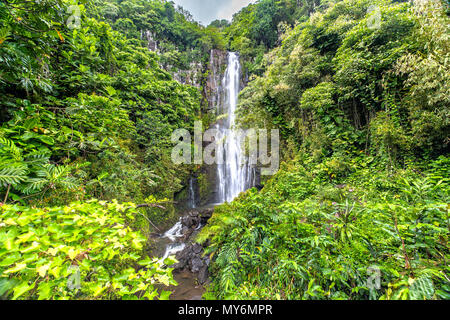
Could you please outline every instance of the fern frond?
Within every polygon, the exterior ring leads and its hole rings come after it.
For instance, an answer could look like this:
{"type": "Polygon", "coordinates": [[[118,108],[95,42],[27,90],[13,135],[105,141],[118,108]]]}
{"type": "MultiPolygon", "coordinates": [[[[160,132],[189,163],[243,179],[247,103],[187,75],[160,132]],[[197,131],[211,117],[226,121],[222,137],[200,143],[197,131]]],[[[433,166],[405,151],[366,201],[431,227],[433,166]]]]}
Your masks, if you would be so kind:
{"type": "Polygon", "coordinates": [[[76,189],[79,185],[73,177],[68,177],[65,179],[63,179],[58,182],[58,186],[61,187],[65,189],[71,190],[76,189]]]}
{"type": "Polygon", "coordinates": [[[0,170],[0,186],[7,187],[5,186],[11,185],[15,186],[23,182],[27,179],[27,175],[28,171],[26,166],[10,166],[4,168],[0,170]]]}
{"type": "Polygon", "coordinates": [[[70,173],[73,167],[67,166],[57,166],[50,164],[45,164],[36,171],[36,176],[39,177],[35,180],[29,179],[36,183],[36,187],[41,187],[40,183],[44,184],[49,184],[51,188],[59,187],[67,189],[75,189],[78,185],[73,177],[70,176],[70,173]]]}
{"type": "Polygon", "coordinates": [[[226,291],[224,292],[228,292],[236,287],[236,278],[234,274],[234,269],[232,264],[228,264],[223,270],[220,279],[220,283],[221,287],[226,291]]]}
{"type": "Polygon", "coordinates": [[[233,262],[237,260],[237,248],[235,244],[233,243],[226,243],[221,249],[220,253],[218,254],[216,262],[217,264],[222,266],[226,266],[233,262]]]}
{"type": "Polygon", "coordinates": [[[21,150],[15,145],[13,141],[3,137],[0,137],[0,152],[5,153],[10,156],[16,161],[19,162],[23,161],[22,154],[21,150]]]}
{"type": "Polygon", "coordinates": [[[15,166],[16,166],[20,165],[15,161],[9,157],[5,156],[0,156],[0,170],[4,168],[15,166]]]}
{"type": "Polygon", "coordinates": [[[49,182],[47,179],[39,178],[31,178],[27,180],[25,185],[24,186],[17,188],[21,191],[26,194],[29,194],[37,192],[42,190],[49,182]]]}
{"type": "Polygon", "coordinates": [[[28,165],[35,166],[43,166],[49,162],[50,156],[49,152],[45,151],[35,151],[30,153],[25,157],[25,161],[28,165]]]}

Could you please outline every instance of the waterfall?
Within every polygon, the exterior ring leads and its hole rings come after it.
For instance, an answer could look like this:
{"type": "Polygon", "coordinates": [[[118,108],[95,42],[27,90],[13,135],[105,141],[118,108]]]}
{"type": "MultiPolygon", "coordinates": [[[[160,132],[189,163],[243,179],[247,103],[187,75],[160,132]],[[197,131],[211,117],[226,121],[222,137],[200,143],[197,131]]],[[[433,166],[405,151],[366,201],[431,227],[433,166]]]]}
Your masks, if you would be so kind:
{"type": "Polygon", "coordinates": [[[163,262],[164,260],[170,256],[174,256],[177,253],[181,251],[183,251],[186,246],[185,243],[173,243],[169,245],[168,245],[165,252],[163,256],[163,257],[159,260],[163,262]]]}
{"type": "Polygon", "coordinates": [[[196,208],[197,201],[196,200],[194,186],[194,179],[192,176],[189,180],[189,185],[188,204],[190,209],[196,208]]]}
{"type": "Polygon", "coordinates": [[[224,163],[217,166],[218,189],[218,199],[219,203],[230,202],[242,192],[251,187],[254,175],[254,170],[245,159],[240,140],[238,136],[233,131],[236,124],[236,109],[238,101],[238,95],[240,91],[240,86],[241,68],[238,54],[231,51],[228,55],[228,62],[224,77],[222,81],[222,88],[224,97],[224,101],[218,105],[218,114],[225,116],[216,126],[219,132],[219,140],[223,141],[224,145],[224,163]]]}
{"type": "Polygon", "coordinates": [[[166,238],[170,239],[170,243],[166,245],[166,248],[164,253],[161,259],[160,260],[161,264],[167,257],[174,255],[179,252],[183,250],[185,247],[185,243],[181,243],[177,240],[184,236],[182,230],[183,228],[181,220],[181,218],[174,226],[164,233],[161,237],[161,239],[166,238]]]}
{"type": "Polygon", "coordinates": [[[163,238],[169,238],[172,242],[176,241],[176,239],[181,237],[183,236],[182,231],[182,225],[181,221],[178,221],[173,227],[164,233],[163,238]]]}

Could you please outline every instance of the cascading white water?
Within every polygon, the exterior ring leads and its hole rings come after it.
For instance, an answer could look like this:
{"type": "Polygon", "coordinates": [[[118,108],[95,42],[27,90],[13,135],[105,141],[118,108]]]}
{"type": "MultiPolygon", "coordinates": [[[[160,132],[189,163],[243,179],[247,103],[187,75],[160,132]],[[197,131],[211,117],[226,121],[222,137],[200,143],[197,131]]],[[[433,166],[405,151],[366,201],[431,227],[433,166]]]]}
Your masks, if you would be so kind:
{"type": "Polygon", "coordinates": [[[189,180],[189,184],[188,203],[189,208],[194,209],[192,208],[196,208],[196,200],[194,188],[194,178],[191,177],[189,180]]]}
{"type": "Polygon", "coordinates": [[[218,200],[220,203],[233,201],[240,193],[251,187],[251,183],[254,174],[253,170],[245,160],[240,139],[232,130],[235,126],[236,122],[236,109],[238,102],[238,95],[240,91],[240,77],[241,68],[238,54],[231,51],[228,55],[228,63],[222,83],[223,94],[225,98],[223,104],[218,106],[218,113],[227,116],[223,120],[218,123],[217,128],[219,132],[219,137],[224,143],[224,163],[217,166],[218,188],[218,200]]]}
{"type": "Polygon", "coordinates": [[[172,242],[166,246],[166,249],[164,254],[160,261],[164,261],[168,256],[174,255],[178,252],[183,250],[185,248],[185,244],[183,243],[177,243],[176,241],[183,236],[182,229],[183,227],[180,219],[172,228],[165,232],[162,236],[162,238],[167,238],[172,242]]]}
{"type": "Polygon", "coordinates": [[[164,233],[163,237],[168,238],[173,242],[178,238],[182,237],[183,236],[182,231],[182,225],[181,221],[178,221],[173,227],[166,232],[164,233]]]}
{"type": "MultiPolygon", "coordinates": [[[[175,255],[177,252],[182,251],[185,247],[185,243],[177,243],[177,240],[183,236],[183,227],[182,223],[180,219],[176,224],[162,235],[162,238],[167,238],[173,243],[167,244],[165,252],[161,261],[162,261],[171,255],[175,255]]],[[[189,180],[188,199],[188,208],[192,209],[196,208],[197,204],[194,188],[194,179],[192,176],[189,180]]],[[[200,223],[196,230],[200,229],[201,226],[200,223]]]]}
{"type": "Polygon", "coordinates": [[[181,251],[183,251],[186,246],[186,244],[184,243],[171,243],[173,244],[169,244],[166,248],[166,250],[163,256],[160,261],[164,262],[163,261],[170,256],[174,256],[177,253],[181,251]]]}
{"type": "MultiPolygon", "coordinates": [[[[212,104],[217,106],[217,113],[222,116],[214,128],[218,130],[218,135],[215,140],[224,144],[223,157],[223,164],[217,164],[217,187],[218,195],[216,199],[218,203],[208,204],[212,206],[221,203],[233,201],[240,193],[255,185],[255,169],[250,165],[245,157],[242,149],[240,137],[231,131],[236,126],[236,110],[238,102],[238,96],[240,89],[241,68],[238,53],[228,53],[228,61],[225,75],[220,83],[219,69],[223,61],[220,57],[212,67],[212,86],[216,89],[211,98],[212,104]]],[[[160,260],[161,265],[167,257],[175,255],[189,247],[185,244],[190,241],[182,238],[187,234],[181,219],[177,223],[160,237],[165,245],[165,251],[160,260]],[[168,239],[171,243],[166,243],[168,239]]],[[[189,180],[187,206],[194,211],[201,212],[201,208],[196,208],[200,201],[196,199],[195,188],[197,181],[192,178],[189,180]]],[[[204,225],[200,221],[194,231],[201,229],[204,225]]],[[[215,55],[211,52],[211,61],[213,64],[215,55]]]]}

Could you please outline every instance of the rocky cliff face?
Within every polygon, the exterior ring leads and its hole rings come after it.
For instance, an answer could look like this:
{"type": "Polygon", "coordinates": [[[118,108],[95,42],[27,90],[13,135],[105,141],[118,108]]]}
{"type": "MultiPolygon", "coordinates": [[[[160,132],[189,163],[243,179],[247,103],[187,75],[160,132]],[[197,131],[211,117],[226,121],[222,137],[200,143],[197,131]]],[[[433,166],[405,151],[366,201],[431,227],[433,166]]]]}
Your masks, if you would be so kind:
{"type": "Polygon", "coordinates": [[[158,45],[154,35],[151,31],[147,30],[145,31],[141,31],[141,39],[143,39],[147,41],[147,47],[150,51],[154,52],[158,52],[158,45]]]}
{"type": "Polygon", "coordinates": [[[226,67],[227,63],[227,58],[228,54],[226,51],[216,50],[211,50],[209,62],[208,67],[208,75],[206,80],[206,84],[204,92],[204,95],[208,102],[208,110],[215,111],[219,105],[223,102],[222,85],[222,81],[226,67]]]}
{"type": "MultiPolygon", "coordinates": [[[[219,107],[223,104],[225,97],[223,93],[223,87],[222,82],[227,65],[228,55],[227,51],[215,50],[211,50],[206,80],[203,92],[203,94],[207,102],[207,108],[206,112],[210,114],[210,118],[213,119],[217,116],[219,107]]],[[[200,200],[202,204],[215,203],[217,198],[217,171],[215,165],[211,165],[207,166],[203,166],[200,179],[201,187],[200,200]]],[[[205,143],[203,147],[205,148],[209,143],[205,143]]]]}
{"type": "MultiPolygon", "coordinates": [[[[218,105],[222,102],[221,84],[227,62],[227,52],[225,51],[213,49],[211,50],[209,59],[206,64],[199,62],[191,62],[188,70],[179,70],[175,72],[172,72],[175,80],[183,84],[191,85],[202,89],[202,93],[207,103],[207,111],[214,111],[218,105]]],[[[172,68],[167,68],[168,72],[172,68]]]]}
{"type": "MultiPolygon", "coordinates": [[[[226,68],[228,53],[225,51],[214,49],[211,50],[209,60],[206,64],[199,61],[192,61],[187,70],[181,70],[176,68],[172,65],[166,65],[162,66],[167,72],[171,73],[174,79],[180,83],[190,85],[199,88],[203,88],[202,93],[208,105],[208,110],[214,110],[221,102],[221,82],[226,68]]],[[[141,39],[147,41],[147,47],[151,52],[161,53],[158,47],[158,42],[152,32],[148,30],[141,30],[141,39]]]]}
{"type": "MultiPolygon", "coordinates": [[[[205,103],[203,107],[203,113],[209,119],[214,120],[217,114],[218,107],[222,104],[225,97],[223,93],[222,81],[227,64],[228,54],[226,51],[218,50],[211,50],[208,62],[204,64],[197,62],[192,62],[189,70],[180,70],[173,73],[174,79],[183,84],[191,85],[201,89],[201,92],[204,98],[205,103]]],[[[198,197],[198,204],[203,205],[215,202],[216,196],[216,167],[213,165],[205,165],[195,175],[195,190],[198,197]]],[[[181,191],[177,198],[178,202],[183,203],[183,199],[187,200],[187,194],[188,183],[185,191],[181,191]]],[[[204,149],[210,142],[206,142],[203,146],[204,149]]]]}
{"type": "Polygon", "coordinates": [[[198,62],[191,62],[188,70],[179,70],[172,73],[173,76],[175,80],[182,84],[189,85],[199,88],[201,88],[204,67],[202,63],[198,62]]]}
{"type": "MultiPolygon", "coordinates": [[[[190,62],[189,70],[181,70],[171,65],[161,66],[167,71],[172,74],[175,80],[182,84],[189,85],[199,88],[204,98],[203,113],[207,119],[214,122],[217,115],[221,113],[219,110],[225,103],[226,96],[223,81],[228,62],[228,51],[213,49],[210,53],[208,61],[204,63],[197,61],[190,62]]],[[[199,205],[203,205],[211,203],[217,202],[217,171],[215,165],[205,165],[197,172],[195,177],[199,200],[199,205]]],[[[157,44],[152,34],[148,32],[143,32],[143,38],[148,40],[148,46],[150,50],[157,50],[157,44]]],[[[176,197],[178,202],[183,203],[187,200],[187,193],[188,183],[186,183],[186,190],[182,190],[176,197]]],[[[241,89],[244,87],[247,80],[244,72],[242,72],[240,82],[241,89]]],[[[210,142],[206,142],[203,146],[205,148],[210,142]]]]}

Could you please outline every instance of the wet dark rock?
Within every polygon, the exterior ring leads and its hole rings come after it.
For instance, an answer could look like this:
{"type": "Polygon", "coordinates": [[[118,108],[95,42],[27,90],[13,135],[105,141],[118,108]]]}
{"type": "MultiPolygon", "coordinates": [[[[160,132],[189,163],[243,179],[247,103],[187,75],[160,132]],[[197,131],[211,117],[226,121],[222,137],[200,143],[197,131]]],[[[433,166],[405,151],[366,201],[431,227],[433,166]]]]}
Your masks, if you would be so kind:
{"type": "Polygon", "coordinates": [[[200,257],[196,256],[191,260],[191,272],[196,273],[200,271],[200,270],[204,265],[203,261],[200,257]]]}
{"type": "Polygon", "coordinates": [[[202,268],[199,272],[198,276],[198,280],[200,284],[204,284],[208,281],[209,275],[208,266],[206,265],[202,267],[202,268]]]}
{"type": "Polygon", "coordinates": [[[188,264],[188,260],[189,258],[188,253],[186,250],[182,250],[184,251],[181,251],[176,254],[176,258],[178,261],[179,262],[172,266],[176,270],[181,270],[185,268],[188,264]]]}
{"type": "Polygon", "coordinates": [[[200,225],[204,226],[211,217],[213,213],[213,209],[212,208],[209,208],[205,209],[201,209],[189,212],[187,216],[186,216],[181,219],[182,226],[183,224],[183,233],[184,233],[188,232],[187,228],[196,228],[200,226],[200,225]]]}
{"type": "Polygon", "coordinates": [[[175,273],[181,273],[186,272],[194,274],[197,278],[199,284],[204,284],[208,281],[209,275],[208,267],[210,263],[210,259],[209,256],[204,256],[204,249],[209,245],[209,241],[206,241],[203,245],[198,243],[194,242],[195,237],[203,226],[205,226],[213,214],[214,208],[200,208],[198,209],[193,209],[187,213],[184,217],[181,218],[182,230],[183,237],[177,240],[186,244],[185,248],[176,254],[177,263],[172,266],[175,273]]]}
{"type": "Polygon", "coordinates": [[[201,245],[197,243],[193,245],[193,251],[195,254],[199,254],[201,253],[203,249],[201,245]]]}
{"type": "Polygon", "coordinates": [[[161,236],[161,234],[157,233],[152,233],[149,235],[151,239],[154,239],[162,237],[161,236]]]}
{"type": "Polygon", "coordinates": [[[213,208],[210,208],[206,209],[199,213],[201,218],[203,219],[207,219],[207,221],[210,217],[211,219],[212,213],[213,215],[214,209],[213,208]]]}
{"type": "Polygon", "coordinates": [[[199,212],[196,210],[194,211],[189,212],[189,216],[194,217],[198,217],[199,216],[199,212]]]}
{"type": "Polygon", "coordinates": [[[183,217],[181,220],[182,225],[188,228],[190,228],[196,225],[197,219],[194,217],[188,215],[188,216],[183,217]]]}

